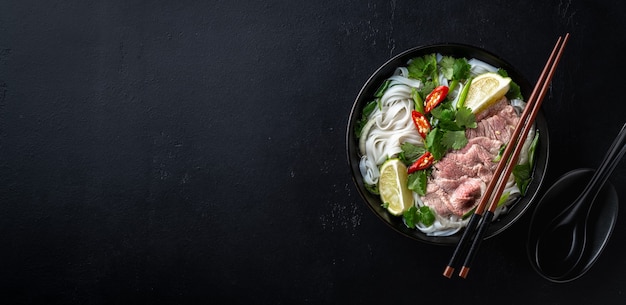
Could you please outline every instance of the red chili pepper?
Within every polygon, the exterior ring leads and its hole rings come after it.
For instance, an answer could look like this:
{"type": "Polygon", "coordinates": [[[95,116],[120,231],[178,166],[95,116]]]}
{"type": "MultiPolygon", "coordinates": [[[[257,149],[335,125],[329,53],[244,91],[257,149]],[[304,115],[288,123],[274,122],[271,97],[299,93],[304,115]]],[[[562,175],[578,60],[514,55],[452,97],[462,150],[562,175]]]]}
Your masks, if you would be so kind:
{"type": "Polygon", "coordinates": [[[408,167],[407,173],[410,174],[416,171],[422,170],[427,168],[431,166],[432,165],[434,161],[434,156],[428,151],[425,153],[416,160],[412,165],[408,167]]]}
{"type": "Polygon", "coordinates": [[[412,118],[415,125],[419,133],[424,140],[431,128],[430,124],[427,118],[421,113],[419,111],[413,110],[412,113],[412,118]]]}
{"type": "Polygon", "coordinates": [[[424,103],[425,107],[425,113],[428,113],[444,100],[448,93],[449,89],[447,86],[438,86],[429,94],[427,96],[424,103]]]}

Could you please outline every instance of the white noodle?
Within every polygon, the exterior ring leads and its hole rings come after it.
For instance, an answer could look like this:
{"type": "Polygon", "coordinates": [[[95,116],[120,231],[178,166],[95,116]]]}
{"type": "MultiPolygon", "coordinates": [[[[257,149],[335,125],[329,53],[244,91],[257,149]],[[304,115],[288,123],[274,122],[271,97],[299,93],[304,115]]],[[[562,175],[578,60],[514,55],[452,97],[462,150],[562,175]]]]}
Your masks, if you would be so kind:
{"type": "MultiPolygon", "coordinates": [[[[400,67],[388,78],[391,82],[389,87],[380,99],[376,109],[368,116],[368,121],[363,128],[359,143],[359,149],[361,153],[359,168],[364,181],[367,185],[377,185],[380,175],[379,166],[389,158],[397,157],[402,151],[401,145],[406,142],[416,145],[423,146],[423,140],[416,130],[411,117],[411,112],[414,108],[414,102],[411,96],[413,88],[420,89],[424,86],[420,80],[408,78],[409,73],[407,67],[400,67]]],[[[435,221],[433,225],[427,227],[420,223],[416,225],[417,229],[430,236],[446,236],[454,234],[466,226],[469,219],[464,219],[457,215],[443,216],[435,213],[435,221]]],[[[494,219],[507,212],[509,205],[517,199],[521,194],[512,174],[508,180],[504,193],[509,195],[506,203],[497,208],[494,214],[494,219]]],[[[471,67],[470,72],[473,76],[488,72],[495,72],[498,68],[476,59],[467,60],[471,67]]],[[[524,144],[518,163],[522,164],[528,161],[528,151],[535,133],[531,128],[524,144]]],[[[526,106],[522,100],[512,100],[511,103],[519,113],[526,106]]],[[[419,195],[413,191],[414,205],[419,208],[425,205],[419,195]]],[[[440,72],[439,81],[441,85],[448,85],[448,81],[440,72]]],[[[460,83],[455,92],[460,92],[466,83],[460,83]]],[[[459,93],[457,93],[453,101],[456,106],[459,93]]],[[[437,54],[437,61],[441,60],[441,54],[437,54]]]]}
{"type": "Polygon", "coordinates": [[[391,81],[390,86],[392,86],[398,84],[402,84],[419,89],[423,86],[422,82],[420,80],[409,78],[409,73],[407,68],[405,67],[401,67],[396,69],[394,73],[389,79],[391,81]]]}
{"type": "Polygon", "coordinates": [[[498,69],[495,67],[480,60],[473,58],[469,60],[468,61],[468,65],[469,63],[471,67],[470,72],[473,76],[489,72],[496,72],[498,69]]]}
{"type": "Polygon", "coordinates": [[[397,84],[389,88],[381,98],[380,107],[373,111],[368,118],[368,122],[361,137],[365,139],[362,151],[363,155],[360,161],[360,170],[366,184],[374,184],[378,183],[379,173],[378,167],[387,159],[396,156],[402,151],[401,147],[402,143],[408,142],[417,145],[422,145],[422,138],[415,131],[415,127],[411,117],[411,112],[414,108],[414,103],[411,97],[411,87],[401,84],[397,84]]]}

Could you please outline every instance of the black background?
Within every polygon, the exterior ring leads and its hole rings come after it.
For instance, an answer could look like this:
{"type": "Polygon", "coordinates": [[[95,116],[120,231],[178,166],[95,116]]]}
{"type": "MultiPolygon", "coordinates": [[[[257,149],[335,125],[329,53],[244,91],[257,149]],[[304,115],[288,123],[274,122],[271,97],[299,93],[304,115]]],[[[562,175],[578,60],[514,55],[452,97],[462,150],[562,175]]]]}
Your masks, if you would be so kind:
{"type": "MultiPolygon", "coordinates": [[[[624,45],[626,41],[625,2],[568,0],[525,3],[514,1],[1,1],[0,8],[0,300],[3,304],[187,304],[194,303],[255,304],[417,303],[554,304],[625,304],[626,262],[621,242],[626,235],[624,214],[620,215],[610,243],[590,273],[569,284],[553,284],[534,273],[526,256],[525,242],[530,213],[504,233],[485,242],[467,280],[440,275],[453,249],[415,242],[389,229],[367,208],[353,184],[345,153],[345,138],[348,115],[358,91],[374,70],[392,56],[412,47],[444,42],[468,43],[501,55],[534,83],[557,37],[568,32],[572,35],[543,106],[552,139],[547,184],[571,169],[596,166],[624,121],[624,45]]],[[[623,199],[626,169],[622,163],[610,178],[623,199]]]]}

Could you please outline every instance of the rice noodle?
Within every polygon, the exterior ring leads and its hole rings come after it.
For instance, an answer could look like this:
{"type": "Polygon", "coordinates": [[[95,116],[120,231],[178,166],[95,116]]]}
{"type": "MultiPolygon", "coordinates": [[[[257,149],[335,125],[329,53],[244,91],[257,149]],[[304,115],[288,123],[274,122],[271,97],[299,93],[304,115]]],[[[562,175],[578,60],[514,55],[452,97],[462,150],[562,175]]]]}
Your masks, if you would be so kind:
{"type": "MultiPolygon", "coordinates": [[[[377,185],[380,175],[379,166],[388,159],[396,157],[402,152],[401,145],[406,142],[414,145],[423,146],[423,140],[416,130],[410,113],[414,108],[414,102],[411,96],[413,88],[422,89],[423,83],[419,80],[409,78],[409,73],[407,67],[398,67],[388,79],[391,81],[389,87],[380,99],[376,108],[368,117],[368,121],[363,128],[360,138],[359,147],[361,154],[359,168],[364,181],[367,185],[377,185]]],[[[435,221],[433,225],[427,227],[420,223],[416,225],[417,229],[430,236],[445,236],[454,234],[467,225],[468,220],[456,215],[440,215],[435,213],[435,221]]],[[[508,195],[508,201],[495,210],[494,219],[507,212],[509,205],[522,195],[514,179],[513,175],[510,175],[503,193],[508,195]]],[[[471,66],[470,73],[474,76],[487,72],[495,72],[498,68],[476,59],[469,59],[468,62],[471,66]]],[[[531,128],[523,147],[518,163],[522,164],[528,161],[528,151],[536,132],[531,128]]],[[[522,100],[512,100],[511,103],[519,113],[526,106],[522,100]]],[[[414,205],[419,208],[425,205],[419,195],[413,191],[414,205]]],[[[448,80],[440,74],[439,84],[448,85],[448,80]]],[[[456,92],[461,92],[466,83],[460,83],[456,92]]],[[[453,98],[453,104],[456,105],[459,93],[453,98]]],[[[441,54],[437,54],[437,61],[441,60],[441,54]]]]}
{"type": "Polygon", "coordinates": [[[407,142],[416,145],[422,145],[422,138],[415,131],[415,127],[411,117],[411,112],[414,108],[414,103],[411,97],[411,87],[403,84],[397,84],[389,88],[381,98],[379,107],[370,114],[367,124],[361,137],[365,139],[360,164],[360,170],[366,184],[378,184],[379,172],[378,168],[386,159],[396,156],[402,151],[401,147],[402,143],[407,142]]]}

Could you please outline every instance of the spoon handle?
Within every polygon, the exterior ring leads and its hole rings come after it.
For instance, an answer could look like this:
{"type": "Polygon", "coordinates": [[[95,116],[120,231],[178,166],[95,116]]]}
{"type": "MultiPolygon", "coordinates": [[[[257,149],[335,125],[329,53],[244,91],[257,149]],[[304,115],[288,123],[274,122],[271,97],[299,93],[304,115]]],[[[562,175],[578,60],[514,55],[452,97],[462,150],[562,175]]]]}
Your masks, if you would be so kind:
{"type": "Polygon", "coordinates": [[[589,183],[583,191],[583,196],[591,195],[594,196],[600,190],[619,162],[626,151],[626,125],[625,123],[608,150],[601,164],[594,173],[589,183]]]}

